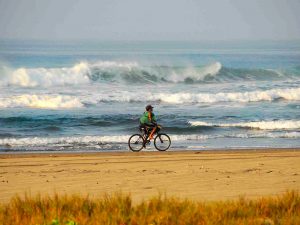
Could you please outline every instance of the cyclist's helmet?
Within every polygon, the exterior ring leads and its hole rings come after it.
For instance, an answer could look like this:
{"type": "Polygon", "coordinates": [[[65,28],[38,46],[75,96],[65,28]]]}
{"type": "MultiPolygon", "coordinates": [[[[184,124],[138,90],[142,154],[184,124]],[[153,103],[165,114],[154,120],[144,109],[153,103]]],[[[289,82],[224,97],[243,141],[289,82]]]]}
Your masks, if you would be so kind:
{"type": "Polygon", "coordinates": [[[148,110],[155,108],[153,106],[149,105],[146,106],[146,111],[150,111],[148,110]]]}

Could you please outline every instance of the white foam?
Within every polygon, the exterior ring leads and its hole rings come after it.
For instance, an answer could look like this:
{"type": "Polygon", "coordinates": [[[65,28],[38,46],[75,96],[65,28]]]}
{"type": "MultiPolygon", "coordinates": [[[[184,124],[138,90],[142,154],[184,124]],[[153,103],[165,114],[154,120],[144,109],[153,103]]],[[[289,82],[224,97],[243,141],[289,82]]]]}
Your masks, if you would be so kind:
{"type": "MultiPolygon", "coordinates": [[[[93,145],[93,146],[101,144],[127,144],[130,135],[122,135],[118,136],[116,135],[114,136],[99,136],[63,137],[39,137],[17,138],[8,138],[0,139],[0,146],[23,147],[29,147],[55,146],[70,147],[74,146],[87,145],[93,145]]],[[[209,139],[224,138],[260,138],[264,137],[271,138],[300,138],[300,132],[271,133],[267,133],[247,134],[241,134],[219,135],[199,135],[195,134],[189,135],[170,135],[172,142],[191,141],[201,141],[209,139]]]]}
{"type": "Polygon", "coordinates": [[[139,64],[136,62],[124,62],[108,61],[99,61],[89,65],[92,67],[103,68],[125,68],[129,70],[139,67],[139,64]]]}
{"type": "Polygon", "coordinates": [[[205,135],[195,135],[197,134],[191,135],[171,135],[172,142],[173,141],[199,141],[208,139],[227,138],[276,138],[299,138],[300,136],[300,132],[282,132],[278,133],[270,132],[266,132],[262,133],[239,133],[225,134],[205,135]]]}
{"type": "Polygon", "coordinates": [[[127,142],[129,137],[128,135],[122,135],[120,136],[92,136],[70,137],[63,137],[57,138],[53,137],[51,138],[41,137],[19,138],[10,138],[0,139],[0,145],[21,146],[38,146],[53,145],[57,145],[62,144],[60,145],[69,144],[76,144],[103,143],[101,142],[108,143],[118,143],[127,142]]]}
{"type": "Polygon", "coordinates": [[[0,99],[0,108],[22,107],[37,108],[53,109],[78,108],[83,107],[83,105],[77,97],[68,96],[60,95],[35,95],[23,94],[25,95],[20,95],[1,98],[0,99]]]}
{"type": "Polygon", "coordinates": [[[267,133],[262,137],[277,138],[300,138],[300,132],[287,132],[283,133],[267,133]]]}
{"type": "Polygon", "coordinates": [[[153,96],[154,100],[159,100],[163,102],[171,103],[175,104],[182,103],[204,103],[227,102],[249,102],[268,101],[272,101],[281,98],[287,100],[300,100],[300,88],[292,88],[288,89],[273,89],[265,91],[240,92],[232,92],[230,93],[222,92],[214,94],[208,93],[197,93],[199,94],[191,93],[183,93],[185,92],[171,94],[159,93],[153,96]]]}
{"type": "Polygon", "coordinates": [[[296,129],[300,129],[300,121],[288,120],[280,120],[276,121],[263,121],[253,122],[233,123],[209,123],[202,121],[189,121],[189,124],[191,124],[191,126],[206,126],[225,127],[238,127],[251,128],[265,130],[285,130],[296,129]]]}
{"type": "Polygon", "coordinates": [[[215,136],[207,135],[199,135],[195,134],[193,135],[169,135],[171,136],[171,140],[174,141],[182,141],[199,140],[204,140],[212,138],[214,138],[217,136],[213,135],[215,136]]]}
{"type": "Polygon", "coordinates": [[[269,101],[273,101],[280,98],[290,101],[300,101],[300,88],[290,88],[288,89],[273,89],[265,91],[241,92],[235,92],[203,93],[198,93],[180,92],[176,93],[158,92],[153,93],[149,92],[143,92],[142,94],[139,92],[121,91],[109,93],[103,93],[99,96],[95,97],[100,101],[114,102],[124,102],[139,101],[142,95],[144,101],[148,101],[156,102],[154,101],[169,103],[169,104],[202,103],[234,102],[245,103],[250,102],[269,101]]]}
{"type": "Polygon", "coordinates": [[[157,102],[162,102],[170,104],[182,104],[205,103],[232,102],[270,101],[280,98],[290,101],[300,101],[300,88],[292,88],[290,89],[275,89],[267,91],[255,91],[255,93],[250,92],[242,93],[218,93],[214,94],[204,93],[182,93],[184,92],[176,93],[157,93],[145,92],[141,93],[139,90],[133,91],[116,91],[112,92],[106,91],[102,91],[94,93],[85,92],[79,93],[75,96],[65,95],[34,94],[12,95],[4,97],[0,97],[0,108],[17,107],[48,108],[58,109],[61,108],[73,108],[84,107],[83,103],[96,104],[99,102],[134,102],[138,101],[157,102]]]}
{"type": "Polygon", "coordinates": [[[293,131],[291,132],[282,132],[278,133],[274,132],[254,133],[240,133],[224,134],[204,135],[193,134],[189,135],[170,135],[172,141],[198,141],[210,139],[225,138],[274,138],[299,138],[300,136],[300,132],[293,131]]]}

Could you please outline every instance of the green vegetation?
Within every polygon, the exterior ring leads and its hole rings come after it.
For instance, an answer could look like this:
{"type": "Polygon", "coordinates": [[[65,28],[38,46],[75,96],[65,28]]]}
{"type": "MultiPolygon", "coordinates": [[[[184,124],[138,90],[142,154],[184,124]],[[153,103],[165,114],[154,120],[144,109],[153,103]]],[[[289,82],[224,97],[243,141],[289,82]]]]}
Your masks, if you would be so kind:
{"type": "Polygon", "coordinates": [[[296,191],[289,191],[282,195],[275,197],[267,197],[253,200],[242,198],[230,201],[196,202],[189,200],[183,200],[176,198],[159,196],[135,205],[132,204],[132,200],[130,196],[117,193],[111,196],[107,195],[98,199],[93,199],[76,195],[66,195],[42,196],[38,195],[34,197],[25,196],[24,198],[16,197],[12,198],[10,203],[0,205],[0,225],[10,224],[19,225],[33,224],[58,225],[105,224],[127,225],[131,224],[141,225],[145,224],[150,225],[163,224],[167,225],[176,224],[224,224],[228,225],[233,224],[300,224],[300,194],[296,191]]]}

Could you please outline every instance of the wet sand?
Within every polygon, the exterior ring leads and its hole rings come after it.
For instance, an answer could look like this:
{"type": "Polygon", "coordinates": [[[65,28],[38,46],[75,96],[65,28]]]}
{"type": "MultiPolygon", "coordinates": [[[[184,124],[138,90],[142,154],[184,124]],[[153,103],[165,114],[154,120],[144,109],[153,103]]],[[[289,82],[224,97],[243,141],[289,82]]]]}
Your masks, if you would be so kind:
{"type": "Polygon", "coordinates": [[[43,194],[64,193],[78,193],[92,197],[98,197],[104,194],[119,191],[130,194],[135,202],[152,197],[160,193],[178,197],[196,200],[220,200],[233,199],[243,196],[252,198],[279,194],[291,189],[300,190],[300,149],[266,149],[262,150],[248,149],[250,150],[198,151],[142,152],[138,153],[126,152],[99,153],[41,154],[0,154],[0,202],[6,202],[17,193],[22,196],[26,193],[33,195],[39,193],[43,194]]]}

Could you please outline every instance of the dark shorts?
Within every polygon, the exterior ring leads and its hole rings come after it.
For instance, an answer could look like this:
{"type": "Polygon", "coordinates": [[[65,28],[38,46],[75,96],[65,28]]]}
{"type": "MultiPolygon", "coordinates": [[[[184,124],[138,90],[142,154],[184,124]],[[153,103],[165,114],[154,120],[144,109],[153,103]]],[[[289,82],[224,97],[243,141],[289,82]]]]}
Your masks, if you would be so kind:
{"type": "Polygon", "coordinates": [[[145,134],[149,134],[153,129],[153,128],[157,127],[156,133],[157,132],[160,130],[157,126],[158,125],[152,124],[140,124],[140,125],[139,127],[142,132],[143,130],[145,134]]]}

